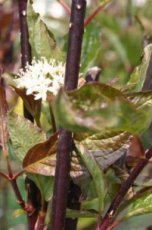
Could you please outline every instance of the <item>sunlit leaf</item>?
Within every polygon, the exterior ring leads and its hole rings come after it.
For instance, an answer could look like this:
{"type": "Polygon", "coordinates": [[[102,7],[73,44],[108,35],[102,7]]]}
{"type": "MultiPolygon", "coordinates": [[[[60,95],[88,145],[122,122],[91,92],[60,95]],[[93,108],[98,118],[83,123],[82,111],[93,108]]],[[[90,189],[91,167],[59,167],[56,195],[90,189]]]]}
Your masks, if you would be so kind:
{"type": "Polygon", "coordinates": [[[132,200],[132,201],[126,214],[123,218],[123,220],[125,220],[133,216],[142,215],[150,213],[152,213],[152,195],[150,191],[149,191],[147,192],[146,192],[139,197],[137,197],[137,199],[132,200]]]}
{"type": "Polygon", "coordinates": [[[43,142],[45,139],[46,141],[46,135],[36,126],[28,120],[16,114],[12,114],[12,112],[9,116],[9,120],[8,122],[9,126],[9,130],[10,138],[12,143],[13,151],[15,155],[21,163],[29,149],[31,148],[38,143],[43,142]]]}
{"type": "Polygon", "coordinates": [[[63,58],[63,56],[59,50],[59,49],[56,44],[53,34],[49,31],[45,23],[41,19],[39,14],[35,12],[34,11],[31,4],[29,3],[28,7],[27,18],[28,22],[29,38],[32,49],[32,55],[37,58],[46,57],[47,59],[54,58],[63,58]]]}
{"type": "Polygon", "coordinates": [[[100,30],[96,29],[95,31],[94,28],[94,23],[90,23],[86,28],[84,32],[83,44],[82,49],[81,66],[82,71],[87,70],[92,64],[96,58],[98,54],[101,51],[99,50],[100,44],[100,30]]]}
{"type": "Polygon", "coordinates": [[[87,200],[83,201],[81,206],[82,210],[94,210],[98,212],[99,210],[99,198],[93,198],[95,199],[87,200]]]}
{"type": "Polygon", "coordinates": [[[65,93],[62,89],[57,95],[54,108],[55,108],[55,113],[56,119],[59,125],[66,129],[74,132],[83,131],[96,131],[105,133],[107,130],[116,131],[127,131],[133,133],[139,133],[143,131],[149,124],[149,120],[147,121],[149,114],[146,113],[145,108],[143,109],[138,108],[131,101],[127,100],[126,96],[122,94],[119,90],[114,89],[114,88],[107,85],[96,83],[91,83],[84,86],[77,90],[72,91],[69,93],[65,93]]]}
{"type": "Polygon", "coordinates": [[[26,215],[26,211],[22,209],[18,209],[14,211],[13,214],[14,219],[15,218],[19,217],[23,215],[26,215]]]}

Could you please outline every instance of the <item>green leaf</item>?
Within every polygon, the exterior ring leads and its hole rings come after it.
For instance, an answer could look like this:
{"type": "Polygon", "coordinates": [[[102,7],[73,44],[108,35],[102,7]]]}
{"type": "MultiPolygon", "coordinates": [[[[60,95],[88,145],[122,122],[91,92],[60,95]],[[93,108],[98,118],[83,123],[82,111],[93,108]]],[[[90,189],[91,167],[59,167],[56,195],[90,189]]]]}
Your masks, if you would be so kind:
{"type": "Polygon", "coordinates": [[[141,118],[141,132],[143,132],[150,126],[152,119],[151,121],[152,104],[152,92],[139,92],[135,93],[125,94],[126,98],[132,103],[141,114],[141,117],[143,117],[143,121],[141,118]]]}
{"type": "Polygon", "coordinates": [[[84,211],[80,210],[82,211],[73,210],[71,209],[67,209],[66,212],[66,217],[75,218],[87,218],[98,217],[98,214],[94,212],[84,211]]]}
{"type": "Polygon", "coordinates": [[[128,210],[127,211],[126,215],[123,218],[123,220],[125,220],[129,218],[134,216],[148,214],[148,213],[152,213],[152,195],[150,191],[148,190],[149,191],[144,193],[139,197],[136,198],[138,199],[134,199],[131,203],[128,210]]]}
{"type": "Polygon", "coordinates": [[[147,118],[150,115],[146,113],[144,109],[143,110],[134,105],[131,101],[127,100],[126,96],[118,90],[114,88],[104,84],[96,83],[91,83],[84,86],[77,90],[66,93],[62,90],[58,93],[54,105],[56,120],[60,126],[64,128],[73,132],[83,132],[90,131],[103,132],[103,135],[107,130],[114,131],[125,131],[138,134],[142,132],[146,128],[147,124],[147,118]],[[142,121],[146,121],[145,123],[142,121]]]}
{"type": "Polygon", "coordinates": [[[144,53],[143,55],[141,64],[137,67],[135,69],[130,78],[129,82],[127,84],[127,89],[129,89],[131,91],[137,91],[141,90],[144,84],[146,78],[148,67],[150,63],[152,54],[152,44],[147,45],[144,49],[144,53]]]}
{"type": "Polygon", "coordinates": [[[79,145],[79,149],[80,150],[76,149],[76,153],[80,156],[93,180],[95,191],[96,189],[96,194],[99,200],[98,205],[98,210],[101,214],[104,209],[104,200],[106,192],[106,187],[105,182],[104,175],[102,171],[99,167],[97,163],[95,158],[93,158],[91,154],[89,154],[82,144],[80,147],[79,145]]]}
{"type": "Polygon", "coordinates": [[[127,221],[124,221],[117,226],[116,230],[138,230],[136,229],[140,230],[144,230],[149,228],[149,230],[150,230],[151,224],[151,214],[147,214],[145,215],[135,216],[126,220],[127,221]]]}
{"type": "Polygon", "coordinates": [[[93,198],[95,199],[87,200],[83,201],[81,205],[81,209],[84,210],[94,210],[98,212],[99,210],[99,201],[100,203],[99,198],[93,198]]]}
{"type": "Polygon", "coordinates": [[[23,215],[26,215],[26,211],[22,209],[18,209],[14,211],[13,214],[14,219],[15,218],[19,217],[23,215]]]}
{"type": "Polygon", "coordinates": [[[52,198],[53,193],[54,179],[53,177],[43,176],[44,175],[31,174],[27,173],[27,175],[31,180],[35,182],[35,183],[39,189],[41,193],[42,196],[44,197],[45,201],[50,201],[52,198]]]}
{"type": "Polygon", "coordinates": [[[31,4],[29,3],[28,7],[27,16],[28,26],[29,34],[29,38],[32,49],[32,56],[37,57],[35,58],[39,59],[42,57],[46,57],[47,59],[54,58],[63,58],[63,56],[61,53],[61,52],[57,46],[53,35],[48,29],[44,22],[41,19],[39,14],[35,12],[34,11],[31,4]]]}
{"type": "MultiPolygon", "coordinates": [[[[97,56],[100,51],[99,47],[101,46],[100,37],[100,30],[96,28],[97,29],[94,29],[95,27],[94,23],[90,23],[86,28],[84,32],[83,44],[82,49],[81,66],[81,70],[83,71],[88,69],[92,65],[95,60],[97,56]]],[[[96,23],[95,21],[96,27],[98,27],[96,23]]]]}
{"type": "Polygon", "coordinates": [[[9,113],[9,119],[8,121],[10,138],[12,143],[13,151],[15,155],[18,159],[21,163],[22,162],[28,150],[38,143],[43,142],[46,138],[45,134],[36,126],[28,120],[16,114],[11,113],[10,115],[9,113]]]}

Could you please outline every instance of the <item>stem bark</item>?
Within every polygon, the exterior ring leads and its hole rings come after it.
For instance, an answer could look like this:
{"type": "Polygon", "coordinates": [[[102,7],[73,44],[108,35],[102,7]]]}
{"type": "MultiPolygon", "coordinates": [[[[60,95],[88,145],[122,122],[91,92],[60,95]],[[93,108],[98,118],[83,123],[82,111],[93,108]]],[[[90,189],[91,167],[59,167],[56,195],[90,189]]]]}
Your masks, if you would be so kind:
{"type": "MultiPolygon", "coordinates": [[[[52,209],[52,230],[63,230],[65,226],[66,206],[67,202],[67,198],[69,183],[70,161],[70,155],[72,148],[72,133],[61,128],[59,132],[59,139],[57,155],[57,160],[55,176],[55,180],[53,200],[52,209]]],[[[80,59],[81,53],[81,49],[84,27],[83,28],[84,23],[85,12],[86,6],[86,0],[73,0],[72,2],[71,15],[69,27],[69,35],[68,48],[66,66],[65,81],[64,86],[67,91],[75,89],[77,87],[79,71],[80,59]]]]}
{"type": "MultiPolygon", "coordinates": [[[[27,4],[28,0],[18,0],[19,14],[20,29],[21,35],[21,59],[22,67],[24,70],[27,63],[31,63],[31,48],[29,42],[29,38],[27,20],[27,4]]],[[[28,206],[32,208],[32,210],[36,210],[30,215],[28,215],[28,228],[29,230],[33,230],[37,220],[38,216],[39,200],[40,192],[39,190],[32,181],[28,178],[26,178],[25,182],[27,190],[27,200],[28,206]]],[[[24,104],[24,117],[28,119],[32,122],[34,122],[34,120],[32,116],[26,108],[24,104]]]]}

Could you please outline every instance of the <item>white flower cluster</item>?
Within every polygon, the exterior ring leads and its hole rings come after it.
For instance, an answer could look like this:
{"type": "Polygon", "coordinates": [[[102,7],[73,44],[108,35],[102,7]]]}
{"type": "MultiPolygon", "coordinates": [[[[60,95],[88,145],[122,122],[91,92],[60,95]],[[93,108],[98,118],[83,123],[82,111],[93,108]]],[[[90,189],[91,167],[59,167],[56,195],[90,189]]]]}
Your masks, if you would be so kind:
{"type": "Polygon", "coordinates": [[[31,65],[27,64],[24,71],[22,68],[19,72],[17,80],[16,78],[15,80],[17,88],[24,88],[26,89],[26,93],[27,95],[32,94],[34,95],[35,100],[41,99],[45,101],[47,97],[47,92],[51,92],[54,95],[56,95],[60,87],[63,86],[65,69],[65,64],[54,59],[50,59],[50,61],[49,61],[44,57],[39,60],[33,59],[32,63],[31,65]]]}

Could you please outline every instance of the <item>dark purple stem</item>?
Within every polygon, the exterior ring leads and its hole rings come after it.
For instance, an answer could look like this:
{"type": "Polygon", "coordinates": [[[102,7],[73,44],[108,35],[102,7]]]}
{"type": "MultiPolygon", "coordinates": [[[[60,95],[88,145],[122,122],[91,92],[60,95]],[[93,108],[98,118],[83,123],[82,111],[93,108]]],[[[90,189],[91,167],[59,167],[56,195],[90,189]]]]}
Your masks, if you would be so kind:
{"type": "MultiPolygon", "coordinates": [[[[24,70],[27,63],[31,63],[31,51],[29,42],[29,38],[27,20],[27,0],[18,0],[19,12],[20,31],[21,33],[21,57],[22,67],[24,70]]],[[[36,210],[31,213],[33,214],[28,216],[28,228],[29,230],[33,230],[38,217],[38,211],[40,203],[39,201],[41,200],[39,196],[40,196],[40,192],[39,190],[33,182],[28,178],[26,178],[25,183],[26,183],[27,193],[27,198],[28,206],[31,207],[32,210],[36,210]]],[[[24,107],[24,116],[32,122],[34,121],[33,117],[25,107],[25,104],[24,107]]]]}
{"type": "Polygon", "coordinates": [[[121,203],[124,198],[124,197],[129,189],[132,185],[137,177],[143,169],[147,164],[149,160],[152,156],[152,147],[147,151],[146,156],[146,158],[140,161],[133,170],[127,179],[122,185],[119,191],[113,201],[108,210],[106,214],[99,225],[98,229],[101,230],[107,230],[110,224],[111,224],[112,218],[113,218],[121,203]]]}
{"type": "MultiPolygon", "coordinates": [[[[57,155],[57,161],[55,177],[55,182],[53,199],[52,212],[52,230],[64,230],[65,221],[66,209],[67,198],[69,183],[70,159],[70,155],[72,147],[72,133],[65,130],[61,128],[59,132],[59,139],[57,155]]],[[[66,90],[71,90],[77,88],[79,69],[81,52],[81,48],[84,28],[83,29],[85,13],[86,5],[86,0],[73,0],[72,3],[71,16],[70,23],[69,38],[67,58],[66,66],[65,81],[64,85],[66,90]]]]}
{"type": "MultiPolygon", "coordinates": [[[[28,0],[18,0],[19,12],[20,31],[21,33],[21,59],[22,67],[24,70],[27,63],[31,63],[31,51],[29,41],[28,27],[27,22],[27,4],[28,0]]],[[[24,105],[24,115],[25,117],[33,122],[33,118],[24,105]]]]}
{"type": "Polygon", "coordinates": [[[29,42],[28,30],[27,21],[27,15],[26,17],[27,11],[27,4],[28,0],[18,0],[19,10],[20,23],[21,39],[21,54],[22,68],[24,69],[26,65],[26,64],[31,62],[31,54],[29,42]]]}

